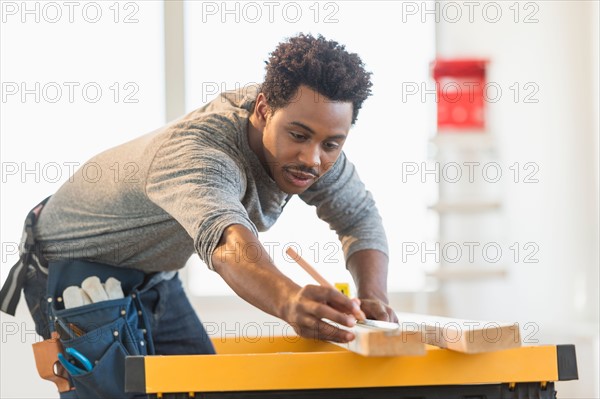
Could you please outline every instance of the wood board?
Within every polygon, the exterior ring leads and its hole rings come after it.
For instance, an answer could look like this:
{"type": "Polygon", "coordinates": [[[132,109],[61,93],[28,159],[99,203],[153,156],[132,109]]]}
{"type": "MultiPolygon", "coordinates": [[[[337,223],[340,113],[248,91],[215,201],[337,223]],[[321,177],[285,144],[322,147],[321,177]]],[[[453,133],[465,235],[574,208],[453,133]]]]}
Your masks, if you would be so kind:
{"type": "Polygon", "coordinates": [[[397,313],[401,330],[409,331],[419,331],[424,343],[464,353],[474,354],[521,347],[520,331],[518,323],[480,320],[470,320],[410,313],[397,313]]]}
{"type": "Polygon", "coordinates": [[[354,333],[356,338],[352,341],[347,343],[332,343],[355,353],[365,356],[379,357],[384,356],[422,356],[426,354],[425,344],[422,340],[421,335],[418,331],[404,331],[399,328],[392,329],[386,328],[378,328],[357,324],[351,328],[341,326],[327,320],[324,320],[337,327],[354,333]]]}
{"type": "Polygon", "coordinates": [[[518,323],[460,319],[410,313],[397,313],[399,324],[395,325],[391,323],[369,323],[376,326],[359,324],[351,328],[344,327],[325,320],[336,327],[351,331],[355,334],[356,339],[348,343],[337,345],[364,356],[419,356],[425,354],[425,344],[431,345],[467,354],[472,354],[489,352],[520,347],[521,339],[518,323]]]}

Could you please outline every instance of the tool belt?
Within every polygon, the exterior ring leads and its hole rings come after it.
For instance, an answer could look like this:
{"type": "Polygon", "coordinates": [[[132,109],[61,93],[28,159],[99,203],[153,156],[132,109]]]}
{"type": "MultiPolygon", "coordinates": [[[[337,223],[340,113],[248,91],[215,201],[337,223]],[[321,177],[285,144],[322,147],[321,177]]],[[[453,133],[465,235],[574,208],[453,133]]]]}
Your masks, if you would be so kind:
{"type": "Polygon", "coordinates": [[[67,352],[71,349],[83,355],[94,366],[91,370],[70,375],[70,381],[75,389],[76,396],[60,396],[83,398],[133,398],[135,394],[125,394],[125,357],[131,355],[145,355],[154,353],[149,322],[139,296],[139,289],[145,280],[145,274],[140,271],[80,260],[67,260],[55,262],[50,262],[48,280],[48,316],[51,328],[60,338],[60,342],[67,352]],[[62,293],[67,286],[79,285],[89,276],[96,276],[103,282],[111,276],[121,281],[124,298],[103,301],[67,309],[63,306],[62,293]]]}
{"type": "Polygon", "coordinates": [[[56,383],[61,398],[133,398],[136,394],[125,394],[125,356],[154,354],[150,325],[139,296],[139,290],[143,285],[146,275],[141,271],[81,260],[65,260],[46,262],[36,241],[33,231],[37,218],[48,197],[28,213],[25,223],[19,261],[13,266],[5,283],[0,292],[0,310],[14,316],[20,295],[23,290],[38,333],[47,340],[33,345],[37,368],[41,377],[56,383]],[[124,298],[113,299],[65,309],[62,299],[62,293],[68,286],[79,285],[89,276],[97,276],[102,282],[111,276],[121,281],[124,298]],[[73,368],[69,367],[71,374],[63,367],[58,358],[68,359],[73,352],[82,357],[90,367],[80,373],[73,373],[73,368]]]}
{"type": "MultiPolygon", "coordinates": [[[[0,291],[0,311],[14,316],[21,295],[21,291],[29,287],[29,280],[39,273],[41,276],[48,276],[48,266],[41,254],[41,249],[36,244],[33,228],[42,209],[50,197],[47,197],[33,208],[28,214],[24,223],[23,231],[21,241],[19,248],[19,260],[11,269],[8,277],[0,291]]],[[[45,338],[50,338],[48,329],[41,328],[37,332],[45,338]]],[[[38,309],[31,309],[41,305],[27,302],[31,312],[38,309]]]]}

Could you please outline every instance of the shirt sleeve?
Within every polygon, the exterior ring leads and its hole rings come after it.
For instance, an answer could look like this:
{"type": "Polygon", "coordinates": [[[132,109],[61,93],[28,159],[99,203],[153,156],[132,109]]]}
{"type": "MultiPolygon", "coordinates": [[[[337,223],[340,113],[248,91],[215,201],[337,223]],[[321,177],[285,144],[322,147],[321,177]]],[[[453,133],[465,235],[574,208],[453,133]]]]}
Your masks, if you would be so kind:
{"type": "Polygon", "coordinates": [[[242,224],[258,236],[256,226],[252,222],[240,200],[245,190],[245,179],[242,170],[234,160],[222,150],[209,145],[202,138],[197,129],[182,128],[177,130],[159,149],[149,169],[146,186],[146,192],[150,200],[170,214],[188,233],[194,241],[194,248],[202,260],[213,270],[212,255],[225,229],[232,224],[242,224]]]}
{"type": "Polygon", "coordinates": [[[366,249],[376,249],[388,255],[388,244],[382,221],[371,193],[367,191],[363,183],[360,179],[353,164],[348,160],[343,152],[330,171],[323,176],[312,186],[299,197],[309,205],[316,206],[318,217],[328,223],[331,229],[337,233],[340,240],[346,261],[355,252],[366,249]]]}

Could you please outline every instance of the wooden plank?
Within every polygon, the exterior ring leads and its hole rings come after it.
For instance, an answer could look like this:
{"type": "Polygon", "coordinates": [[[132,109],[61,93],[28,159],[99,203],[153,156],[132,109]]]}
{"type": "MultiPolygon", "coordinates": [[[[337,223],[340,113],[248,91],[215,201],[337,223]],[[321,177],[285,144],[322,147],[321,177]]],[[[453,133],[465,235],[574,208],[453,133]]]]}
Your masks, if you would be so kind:
{"type": "Polygon", "coordinates": [[[355,353],[365,356],[375,357],[392,356],[422,356],[426,354],[426,348],[419,331],[412,330],[408,331],[402,330],[399,326],[395,328],[381,327],[375,327],[362,324],[357,324],[351,328],[338,325],[328,320],[323,320],[334,326],[354,333],[356,338],[352,341],[347,343],[332,343],[355,353]]]}
{"type": "Polygon", "coordinates": [[[431,345],[463,353],[472,354],[489,352],[521,347],[520,329],[517,323],[506,323],[493,321],[469,320],[427,315],[408,313],[397,313],[400,323],[396,325],[392,323],[378,322],[372,322],[367,325],[359,323],[354,328],[347,328],[325,320],[336,327],[351,331],[356,335],[356,339],[349,343],[336,345],[364,356],[416,356],[425,354],[425,344],[431,345]]]}
{"type": "Polygon", "coordinates": [[[518,323],[460,319],[409,313],[397,313],[401,329],[405,331],[419,331],[422,341],[427,344],[459,352],[473,354],[521,347],[520,331],[518,323]]]}

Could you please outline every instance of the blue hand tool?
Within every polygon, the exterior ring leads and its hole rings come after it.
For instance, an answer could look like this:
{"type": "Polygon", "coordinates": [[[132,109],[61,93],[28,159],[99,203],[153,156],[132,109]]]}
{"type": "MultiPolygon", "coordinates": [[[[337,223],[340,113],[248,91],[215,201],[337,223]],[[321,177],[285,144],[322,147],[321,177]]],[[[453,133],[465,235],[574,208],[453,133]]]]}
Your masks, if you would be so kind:
{"type": "Polygon", "coordinates": [[[65,351],[68,355],[72,356],[83,368],[83,369],[69,362],[62,353],[58,353],[58,358],[62,365],[70,374],[75,376],[83,374],[92,370],[93,366],[91,362],[82,354],[74,348],[66,348],[65,351]]]}

